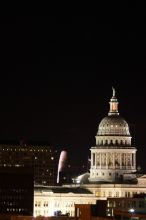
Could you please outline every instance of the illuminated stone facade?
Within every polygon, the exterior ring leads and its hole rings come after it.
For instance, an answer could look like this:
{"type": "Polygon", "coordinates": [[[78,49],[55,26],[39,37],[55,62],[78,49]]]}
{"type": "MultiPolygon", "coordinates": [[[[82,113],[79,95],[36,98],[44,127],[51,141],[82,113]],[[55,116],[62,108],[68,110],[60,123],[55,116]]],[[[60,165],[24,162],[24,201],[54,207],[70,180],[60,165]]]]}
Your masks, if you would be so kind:
{"type": "Polygon", "coordinates": [[[129,198],[133,197],[134,194],[146,193],[146,176],[143,176],[138,178],[138,182],[134,184],[94,184],[78,185],[78,187],[74,185],[62,186],[59,190],[56,186],[56,190],[48,187],[45,188],[35,189],[34,196],[34,216],[38,216],[40,215],[45,216],[49,216],[53,215],[55,211],[59,210],[64,214],[69,213],[71,217],[75,215],[75,210],[74,205],[77,204],[96,204],[97,199],[98,200],[105,200],[109,197],[113,197],[117,198],[124,197],[129,198]],[[85,192],[85,190],[89,191],[90,192],[85,192]],[[68,190],[65,189],[68,187],[68,190]]]}
{"type": "Polygon", "coordinates": [[[64,187],[59,187],[55,186],[57,187],[50,187],[46,188],[36,187],[34,197],[34,216],[41,216],[39,215],[46,216],[53,216],[56,211],[60,211],[64,214],[69,213],[70,217],[75,215],[75,210],[74,205],[77,204],[95,204],[97,199],[88,189],[84,189],[79,187],[72,186],[64,187]]]}

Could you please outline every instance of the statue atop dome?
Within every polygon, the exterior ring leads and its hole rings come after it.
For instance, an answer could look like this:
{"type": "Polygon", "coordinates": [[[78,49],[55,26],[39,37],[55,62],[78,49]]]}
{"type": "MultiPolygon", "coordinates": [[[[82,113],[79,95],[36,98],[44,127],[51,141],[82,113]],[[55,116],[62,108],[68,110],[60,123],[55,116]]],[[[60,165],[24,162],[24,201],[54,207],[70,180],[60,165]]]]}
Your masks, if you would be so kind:
{"type": "Polygon", "coordinates": [[[116,92],[114,87],[112,87],[113,93],[113,97],[115,97],[115,94],[116,92]]]}
{"type": "Polygon", "coordinates": [[[117,99],[115,95],[116,92],[114,87],[112,87],[113,92],[112,97],[110,100],[109,105],[110,103],[110,110],[108,114],[109,115],[119,115],[118,110],[118,103],[117,99]]]}

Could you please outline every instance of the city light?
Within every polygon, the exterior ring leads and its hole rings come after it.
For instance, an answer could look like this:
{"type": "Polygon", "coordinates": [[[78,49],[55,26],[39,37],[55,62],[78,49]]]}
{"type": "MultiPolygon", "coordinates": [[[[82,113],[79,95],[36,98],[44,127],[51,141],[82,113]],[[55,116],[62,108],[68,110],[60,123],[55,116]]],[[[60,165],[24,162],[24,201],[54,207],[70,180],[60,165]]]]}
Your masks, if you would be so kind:
{"type": "Polygon", "coordinates": [[[135,210],[132,208],[130,209],[129,210],[130,213],[134,213],[135,210]]]}

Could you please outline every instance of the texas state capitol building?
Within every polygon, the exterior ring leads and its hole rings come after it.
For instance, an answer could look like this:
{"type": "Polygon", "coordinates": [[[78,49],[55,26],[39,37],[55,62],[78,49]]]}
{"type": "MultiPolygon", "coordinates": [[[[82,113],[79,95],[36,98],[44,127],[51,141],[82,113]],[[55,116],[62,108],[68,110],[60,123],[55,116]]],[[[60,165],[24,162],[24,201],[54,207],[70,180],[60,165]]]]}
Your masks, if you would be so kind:
{"type": "Polygon", "coordinates": [[[39,186],[35,186],[34,199],[34,216],[42,215],[45,216],[49,216],[53,215],[55,211],[60,210],[63,214],[70,213],[70,216],[74,216],[74,204],[95,204],[97,200],[101,199],[105,199],[108,197],[132,197],[136,193],[146,193],[146,175],[138,176],[136,170],[136,153],[137,149],[133,146],[131,141],[132,137],[131,137],[128,124],[123,117],[120,116],[118,108],[118,101],[115,94],[115,90],[113,87],[113,93],[109,103],[110,104],[110,108],[107,116],[102,119],[99,125],[96,137],[96,145],[91,148],[91,160],[90,173],[86,173],[77,177],[78,178],[73,179],[73,184],[70,185],[46,187],[39,186]]]}

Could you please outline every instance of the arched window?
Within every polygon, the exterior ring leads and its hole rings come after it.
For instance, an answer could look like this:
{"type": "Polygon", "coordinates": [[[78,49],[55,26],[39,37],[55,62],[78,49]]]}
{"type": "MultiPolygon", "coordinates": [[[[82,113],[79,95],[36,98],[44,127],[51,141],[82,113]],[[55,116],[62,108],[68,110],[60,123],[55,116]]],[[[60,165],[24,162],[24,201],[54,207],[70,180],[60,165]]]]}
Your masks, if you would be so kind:
{"type": "Polygon", "coordinates": [[[115,145],[118,145],[118,140],[115,140],[115,145]]]}
{"type": "Polygon", "coordinates": [[[112,192],[110,190],[108,193],[109,198],[110,197],[112,197],[112,192]]]}

